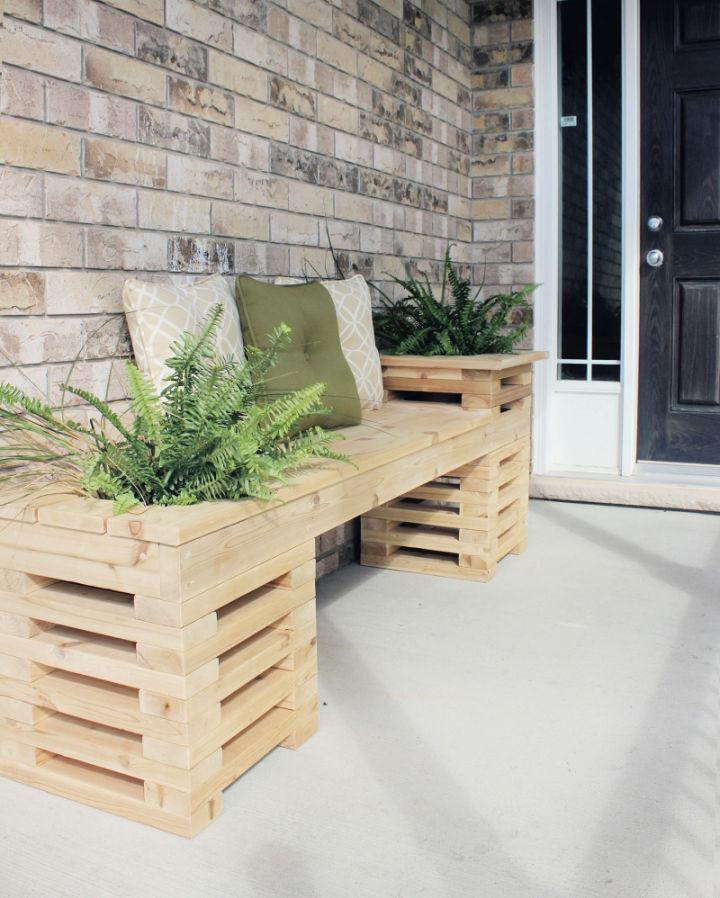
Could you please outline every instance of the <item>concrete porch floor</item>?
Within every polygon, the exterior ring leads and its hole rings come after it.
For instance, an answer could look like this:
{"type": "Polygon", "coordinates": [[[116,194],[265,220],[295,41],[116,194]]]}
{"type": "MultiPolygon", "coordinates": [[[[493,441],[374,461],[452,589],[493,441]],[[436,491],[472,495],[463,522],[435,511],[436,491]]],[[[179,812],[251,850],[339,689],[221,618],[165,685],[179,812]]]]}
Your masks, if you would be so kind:
{"type": "Polygon", "coordinates": [[[0,892],[5,898],[137,896],[276,898],[592,898],[712,898],[717,881],[718,789],[718,636],[720,629],[720,517],[660,510],[534,502],[529,551],[505,561],[492,584],[480,585],[350,566],[320,583],[318,605],[321,682],[321,730],[299,753],[276,750],[225,793],[225,813],[191,843],[10,782],[0,781],[0,892]]]}

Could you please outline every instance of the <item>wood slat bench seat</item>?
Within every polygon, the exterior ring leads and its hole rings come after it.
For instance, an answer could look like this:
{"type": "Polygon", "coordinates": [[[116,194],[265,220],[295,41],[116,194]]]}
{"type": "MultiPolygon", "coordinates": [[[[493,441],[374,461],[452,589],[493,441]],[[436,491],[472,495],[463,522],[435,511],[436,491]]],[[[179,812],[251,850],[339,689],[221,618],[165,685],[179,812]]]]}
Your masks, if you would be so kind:
{"type": "Polygon", "coordinates": [[[511,440],[527,426],[524,411],[497,418],[488,410],[465,411],[458,405],[393,401],[345,432],[339,447],[353,464],[318,460],[281,487],[272,501],[221,502],[186,508],[153,508],[113,517],[109,502],[53,494],[0,508],[0,772],[12,778],[189,837],[220,813],[223,789],[275,746],[297,747],[315,731],[317,710],[314,537],[476,459],[481,451],[511,440]]]}

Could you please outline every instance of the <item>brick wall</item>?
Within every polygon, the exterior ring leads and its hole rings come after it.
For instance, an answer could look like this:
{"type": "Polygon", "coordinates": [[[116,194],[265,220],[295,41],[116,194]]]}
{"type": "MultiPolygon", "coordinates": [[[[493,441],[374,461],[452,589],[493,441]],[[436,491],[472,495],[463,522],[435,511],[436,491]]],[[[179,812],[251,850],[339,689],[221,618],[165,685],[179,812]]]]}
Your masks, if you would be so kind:
{"type": "Polygon", "coordinates": [[[472,86],[474,119],[471,163],[474,277],[477,283],[485,282],[491,291],[526,284],[534,280],[534,255],[533,44],[532,0],[477,0],[471,4],[472,32],[472,86]]]}
{"type": "MultiPolygon", "coordinates": [[[[188,279],[213,271],[269,276],[331,271],[326,228],[345,268],[357,270],[387,288],[390,274],[425,271],[436,281],[448,238],[456,243],[456,259],[469,263],[488,258],[487,282],[531,280],[531,101],[528,14],[524,0],[471,4],[462,0],[174,0],[5,0],[0,98],[0,361],[0,375],[57,400],[59,386],[72,371],[72,382],[119,401],[126,395],[120,363],[130,351],[121,310],[121,285],[129,272],[150,279],[188,279]],[[515,6],[519,21],[509,22],[496,8],[515,6]]],[[[352,553],[353,524],[318,541],[322,570],[330,570],[352,553]]]]}

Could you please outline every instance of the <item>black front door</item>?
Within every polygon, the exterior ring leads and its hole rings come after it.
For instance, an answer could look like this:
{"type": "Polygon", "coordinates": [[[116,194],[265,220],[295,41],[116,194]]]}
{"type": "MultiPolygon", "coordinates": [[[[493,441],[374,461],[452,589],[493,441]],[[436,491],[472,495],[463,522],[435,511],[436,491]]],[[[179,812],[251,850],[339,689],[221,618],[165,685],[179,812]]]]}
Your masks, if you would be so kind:
{"type": "Polygon", "coordinates": [[[638,460],[720,465],[720,2],[716,0],[643,0],[641,9],[642,125],[640,370],[638,433],[638,460]]]}

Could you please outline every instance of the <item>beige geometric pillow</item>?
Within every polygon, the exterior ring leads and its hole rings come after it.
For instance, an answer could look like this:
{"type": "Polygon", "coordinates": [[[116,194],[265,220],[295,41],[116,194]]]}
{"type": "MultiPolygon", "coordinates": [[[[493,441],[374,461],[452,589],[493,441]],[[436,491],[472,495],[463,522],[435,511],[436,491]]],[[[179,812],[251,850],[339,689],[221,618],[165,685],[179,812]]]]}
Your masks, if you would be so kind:
{"type": "Polygon", "coordinates": [[[123,304],[136,362],[141,371],[147,375],[160,393],[166,386],[170,370],[165,363],[171,354],[171,347],[186,330],[195,333],[214,305],[222,304],[225,312],[217,332],[216,348],[219,356],[233,356],[241,362],[244,357],[243,341],[238,311],[231,288],[221,275],[214,275],[192,283],[181,285],[147,283],[132,279],[124,281],[123,304]]]}
{"type": "MultiPolygon", "coordinates": [[[[383,391],[382,374],[379,355],[375,342],[370,291],[368,285],[363,276],[359,274],[349,278],[338,280],[321,280],[322,284],[328,291],[333,301],[338,321],[341,348],[355,379],[362,409],[367,410],[379,409],[383,403],[383,391]]],[[[274,284],[287,285],[302,283],[301,279],[286,277],[277,277],[274,284]]]]}

